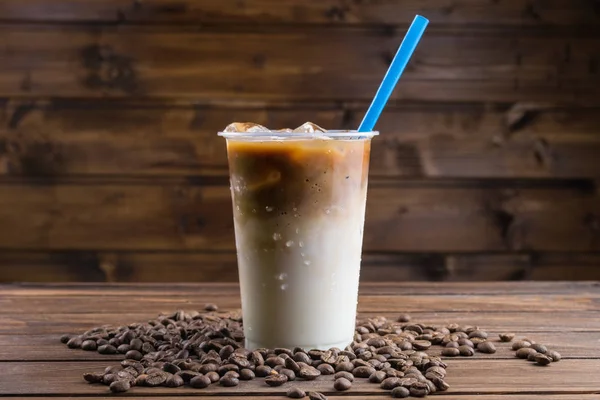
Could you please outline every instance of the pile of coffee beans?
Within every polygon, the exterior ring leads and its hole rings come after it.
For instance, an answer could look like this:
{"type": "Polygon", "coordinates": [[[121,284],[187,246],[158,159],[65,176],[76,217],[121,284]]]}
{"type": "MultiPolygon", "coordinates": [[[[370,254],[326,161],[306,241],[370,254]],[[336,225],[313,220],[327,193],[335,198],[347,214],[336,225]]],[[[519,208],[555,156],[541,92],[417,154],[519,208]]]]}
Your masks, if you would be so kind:
{"type": "MultiPolygon", "coordinates": [[[[349,391],[357,378],[375,384],[395,398],[424,397],[435,392],[449,390],[449,384],[445,381],[447,364],[438,356],[426,353],[434,346],[442,346],[441,355],[448,357],[462,356],[469,357],[477,352],[491,354],[496,352],[496,347],[488,338],[488,333],[476,327],[462,327],[454,323],[443,327],[410,323],[410,316],[403,314],[394,322],[380,316],[357,322],[353,343],[344,349],[314,350],[281,348],[249,350],[245,348],[241,316],[239,312],[219,314],[217,305],[208,304],[203,313],[178,311],[170,315],[162,315],[145,323],[134,323],[117,327],[102,326],[75,336],[63,335],[60,340],[69,347],[106,354],[124,354],[125,359],[117,366],[109,366],[103,371],[85,373],[83,377],[87,382],[107,385],[115,393],[126,392],[134,386],[165,387],[189,386],[200,389],[216,384],[226,387],[234,387],[245,381],[261,378],[265,385],[276,387],[286,384],[286,395],[291,398],[327,399],[323,393],[303,391],[301,382],[314,380],[321,376],[332,375],[332,390],[349,391]]],[[[517,356],[544,365],[560,360],[560,354],[528,339],[512,343],[517,356]]],[[[515,334],[500,334],[500,341],[507,342],[513,340],[515,334]]]]}

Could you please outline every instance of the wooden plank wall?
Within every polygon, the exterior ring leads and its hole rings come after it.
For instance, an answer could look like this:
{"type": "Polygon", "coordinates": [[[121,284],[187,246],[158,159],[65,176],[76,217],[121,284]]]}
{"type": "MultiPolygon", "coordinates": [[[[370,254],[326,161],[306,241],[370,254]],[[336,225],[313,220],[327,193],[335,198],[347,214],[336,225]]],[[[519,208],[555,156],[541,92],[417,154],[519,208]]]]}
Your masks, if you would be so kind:
{"type": "Polygon", "coordinates": [[[422,13],[432,22],[380,122],[381,136],[374,141],[366,233],[363,280],[445,280],[600,279],[600,5],[590,0],[211,0],[0,0],[0,281],[233,281],[237,279],[224,142],[214,134],[231,121],[253,121],[273,127],[292,127],[310,119],[326,127],[356,128],[414,13],[422,13]]]}

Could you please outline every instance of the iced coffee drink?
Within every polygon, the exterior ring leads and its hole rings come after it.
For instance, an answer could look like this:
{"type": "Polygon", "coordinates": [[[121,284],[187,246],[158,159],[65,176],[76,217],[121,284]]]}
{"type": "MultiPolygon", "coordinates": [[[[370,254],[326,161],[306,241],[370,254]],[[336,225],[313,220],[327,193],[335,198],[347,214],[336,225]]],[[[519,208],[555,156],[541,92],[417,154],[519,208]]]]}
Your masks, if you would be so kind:
{"type": "Polygon", "coordinates": [[[245,337],[247,348],[301,347],[307,349],[343,348],[352,342],[355,323],[371,138],[376,133],[359,133],[351,131],[324,131],[315,125],[308,123],[295,130],[270,131],[254,124],[234,123],[219,135],[226,137],[230,174],[245,337]]]}

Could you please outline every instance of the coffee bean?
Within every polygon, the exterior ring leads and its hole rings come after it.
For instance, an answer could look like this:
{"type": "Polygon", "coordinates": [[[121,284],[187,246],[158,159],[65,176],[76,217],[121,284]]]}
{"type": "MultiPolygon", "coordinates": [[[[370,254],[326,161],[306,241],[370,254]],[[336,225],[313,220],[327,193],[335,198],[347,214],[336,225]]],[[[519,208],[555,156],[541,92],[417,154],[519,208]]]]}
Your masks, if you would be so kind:
{"type": "Polygon", "coordinates": [[[547,351],[547,347],[541,344],[536,343],[531,345],[531,347],[539,353],[544,354],[546,354],[548,350],[547,351]]]}
{"type": "Polygon", "coordinates": [[[394,377],[390,377],[385,379],[381,382],[380,387],[385,390],[391,390],[396,387],[401,385],[400,380],[400,378],[394,377]]]}
{"type": "Polygon", "coordinates": [[[291,370],[296,373],[299,372],[300,368],[300,367],[296,361],[291,358],[287,358],[284,363],[285,367],[290,370],[291,370]]]}
{"type": "Polygon", "coordinates": [[[441,355],[447,357],[455,357],[459,355],[460,355],[460,350],[457,348],[452,347],[450,348],[445,348],[441,351],[441,355]]]}
{"type": "Polygon", "coordinates": [[[273,373],[271,374],[265,378],[265,383],[270,386],[274,387],[282,385],[288,381],[288,377],[283,374],[273,373]]]}
{"type": "Polygon", "coordinates": [[[484,331],[479,330],[475,330],[471,332],[468,335],[469,338],[478,338],[487,339],[488,337],[488,333],[484,331]]]}
{"type": "Polygon", "coordinates": [[[180,375],[170,375],[165,382],[165,386],[172,388],[179,387],[184,385],[184,382],[180,375]]]}
{"type": "Polygon", "coordinates": [[[143,345],[143,341],[142,340],[138,338],[135,338],[131,340],[129,344],[130,344],[130,349],[139,351],[141,350],[143,345]]]}
{"type": "Polygon", "coordinates": [[[383,382],[383,380],[387,378],[387,376],[386,372],[382,371],[374,371],[369,377],[369,382],[374,383],[379,383],[383,382]]]}
{"type": "Polygon", "coordinates": [[[173,374],[175,374],[180,371],[181,371],[181,368],[171,363],[165,363],[163,366],[163,371],[173,374]]]}
{"type": "Polygon", "coordinates": [[[214,312],[218,310],[218,306],[217,305],[212,303],[207,303],[204,308],[205,310],[210,312],[214,312]]]}
{"type": "Polygon", "coordinates": [[[238,372],[240,369],[237,365],[233,364],[225,364],[218,368],[217,372],[222,376],[226,373],[230,371],[233,371],[238,372]]]}
{"type": "Polygon", "coordinates": [[[503,333],[499,334],[499,337],[502,342],[510,342],[514,339],[515,335],[514,333],[503,333]]]}
{"type": "Polygon", "coordinates": [[[522,347],[516,351],[516,356],[519,358],[526,359],[529,355],[531,353],[535,353],[537,352],[533,349],[529,347],[522,347]]]}
{"type": "Polygon", "coordinates": [[[189,385],[194,388],[201,389],[208,387],[212,382],[209,378],[203,375],[198,375],[194,377],[189,381],[189,385]]]}
{"type": "Polygon", "coordinates": [[[286,375],[288,377],[288,381],[294,381],[296,378],[295,372],[291,370],[286,368],[284,368],[278,373],[286,375]]]}
{"type": "Polygon", "coordinates": [[[354,381],[354,376],[352,373],[345,371],[339,371],[341,372],[337,372],[334,376],[334,380],[336,380],[340,378],[344,378],[352,382],[354,381]]]}
{"type": "Polygon", "coordinates": [[[234,349],[231,345],[227,345],[220,349],[219,354],[222,360],[229,358],[234,351],[234,349]]]}
{"type": "Polygon", "coordinates": [[[85,380],[90,383],[102,383],[104,375],[103,373],[84,373],[83,376],[84,380],[85,380]]]}
{"type": "Polygon", "coordinates": [[[331,375],[335,373],[335,369],[329,364],[322,364],[318,366],[317,365],[317,369],[321,372],[322,375],[331,375]]]}
{"type": "Polygon", "coordinates": [[[539,353],[535,351],[533,351],[528,354],[527,359],[528,361],[535,362],[536,360],[536,356],[541,353],[539,353]]]}
{"type": "Polygon", "coordinates": [[[430,348],[432,343],[426,340],[416,340],[412,342],[413,349],[414,348],[418,350],[425,350],[430,348]]]}
{"type": "Polygon", "coordinates": [[[321,375],[321,372],[315,368],[311,366],[301,366],[299,371],[297,375],[301,378],[307,380],[313,380],[317,378],[317,377],[321,375]]]}
{"type": "Polygon", "coordinates": [[[293,357],[292,357],[294,361],[298,362],[302,362],[307,363],[307,364],[311,362],[311,358],[308,354],[304,353],[296,352],[298,353],[295,353],[293,357]]]}
{"type": "Polygon", "coordinates": [[[461,345],[456,341],[450,341],[452,342],[448,342],[445,347],[448,348],[457,348],[461,345]]]}
{"type": "Polygon", "coordinates": [[[535,360],[538,365],[545,366],[551,363],[552,361],[552,359],[546,355],[544,354],[540,354],[538,353],[535,358],[535,360]]]}
{"type": "Polygon", "coordinates": [[[143,356],[139,351],[135,350],[130,350],[125,354],[125,358],[139,361],[142,360],[143,356]]]}
{"type": "Polygon", "coordinates": [[[257,377],[264,377],[268,376],[271,372],[272,368],[266,365],[264,365],[256,367],[255,373],[257,377]]]}
{"type": "Polygon", "coordinates": [[[158,371],[151,373],[147,374],[146,381],[146,385],[151,386],[159,386],[163,384],[165,382],[167,378],[167,374],[162,371],[158,371]]]}
{"type": "Polygon", "coordinates": [[[487,341],[483,342],[482,342],[477,345],[477,350],[482,353],[492,354],[496,352],[496,348],[492,342],[487,341]]]}
{"type": "Polygon", "coordinates": [[[238,372],[234,371],[228,371],[222,376],[227,376],[237,378],[235,379],[239,379],[240,376],[238,372]]]}
{"type": "Polygon", "coordinates": [[[394,398],[406,398],[410,396],[410,392],[407,388],[400,386],[394,388],[391,392],[391,396],[394,398]]]}
{"type": "Polygon", "coordinates": [[[551,350],[546,353],[547,356],[552,359],[553,362],[557,362],[561,360],[561,356],[560,353],[551,350]]]}
{"type": "Polygon", "coordinates": [[[371,367],[363,366],[361,366],[356,368],[352,371],[352,375],[359,378],[367,378],[376,371],[375,368],[371,367]]]}
{"type": "Polygon", "coordinates": [[[94,351],[97,350],[97,344],[95,341],[91,340],[86,340],[82,342],[81,347],[82,350],[90,351],[94,351]]]}
{"type": "Polygon", "coordinates": [[[470,340],[465,338],[462,338],[458,340],[459,347],[465,345],[474,348],[475,346],[474,342],[470,340]]]}
{"type": "MultiPolygon", "coordinates": [[[[202,374],[206,374],[210,372],[216,372],[220,369],[218,365],[213,363],[201,365],[194,363],[190,363],[188,366],[189,369],[196,370],[196,372],[198,372],[202,374]]],[[[231,369],[227,368],[225,372],[231,369]]],[[[233,369],[236,370],[235,366],[234,365],[233,369]]]]}
{"type": "Polygon", "coordinates": [[[71,338],[71,336],[66,334],[62,334],[64,335],[61,335],[60,339],[61,343],[65,344],[69,343],[68,342],[71,338]]]}
{"type": "Polygon", "coordinates": [[[121,380],[119,381],[115,381],[111,383],[109,387],[112,393],[120,393],[128,391],[131,387],[131,385],[129,381],[125,380],[121,380]]]}
{"type": "Polygon", "coordinates": [[[99,346],[97,350],[99,354],[115,354],[117,353],[117,349],[113,346],[109,344],[107,344],[105,345],[99,346]]]}
{"type": "Polygon", "coordinates": [[[528,338],[523,338],[520,340],[528,342],[532,345],[536,344],[536,342],[528,338]]]}
{"type": "Polygon", "coordinates": [[[522,348],[527,348],[531,347],[531,343],[527,341],[524,341],[520,340],[522,341],[517,341],[513,343],[512,348],[512,350],[518,350],[522,348]]]}
{"type": "Polygon", "coordinates": [[[327,400],[327,397],[323,394],[319,392],[308,392],[309,400],[327,400]]]}
{"type": "Polygon", "coordinates": [[[293,387],[289,389],[288,389],[286,393],[286,396],[290,398],[298,399],[305,398],[306,394],[304,391],[297,387],[293,387]]]}
{"type": "Polygon", "coordinates": [[[183,370],[177,373],[177,375],[181,376],[181,378],[185,381],[183,382],[189,383],[191,380],[192,379],[200,375],[199,373],[194,371],[188,370],[183,370]]]}
{"type": "Polygon", "coordinates": [[[226,373],[226,375],[222,377],[219,381],[220,385],[226,387],[233,387],[238,385],[239,383],[239,379],[234,376],[228,375],[226,373]]]}
{"type": "Polygon", "coordinates": [[[397,318],[398,322],[404,322],[402,323],[408,322],[412,319],[411,318],[409,314],[402,314],[397,318]]]}
{"type": "Polygon", "coordinates": [[[123,354],[127,353],[130,349],[130,346],[127,344],[123,344],[117,347],[117,352],[123,354]]]}
{"type": "MultiPolygon", "coordinates": [[[[458,349],[461,356],[469,357],[474,355],[474,348],[467,345],[463,345],[458,348],[458,349]]],[[[446,349],[444,350],[448,350],[450,349],[446,349]]]]}
{"type": "Polygon", "coordinates": [[[212,371],[205,374],[206,377],[209,378],[212,383],[218,382],[220,380],[220,376],[216,371],[212,371]]]}
{"type": "Polygon", "coordinates": [[[146,381],[147,375],[145,374],[140,374],[136,379],[134,384],[136,385],[134,386],[146,386],[146,381]]]}
{"type": "Polygon", "coordinates": [[[352,384],[348,379],[344,378],[339,378],[334,381],[334,388],[339,391],[345,391],[351,388],[352,384]]]}
{"type": "Polygon", "coordinates": [[[274,367],[277,365],[281,365],[284,366],[285,364],[285,360],[282,358],[278,356],[274,357],[270,357],[266,359],[265,364],[273,368],[274,367]]]}
{"type": "Polygon", "coordinates": [[[242,380],[251,380],[255,378],[255,374],[252,370],[244,368],[245,369],[240,370],[239,375],[239,379],[242,380]]]}
{"type": "Polygon", "coordinates": [[[412,384],[409,389],[410,395],[413,397],[424,397],[428,395],[429,393],[429,388],[427,384],[423,382],[417,382],[413,384],[412,384]]]}
{"type": "Polygon", "coordinates": [[[81,337],[77,336],[75,336],[68,340],[67,345],[69,348],[73,349],[80,348],[82,345],[83,341],[81,337]]]}

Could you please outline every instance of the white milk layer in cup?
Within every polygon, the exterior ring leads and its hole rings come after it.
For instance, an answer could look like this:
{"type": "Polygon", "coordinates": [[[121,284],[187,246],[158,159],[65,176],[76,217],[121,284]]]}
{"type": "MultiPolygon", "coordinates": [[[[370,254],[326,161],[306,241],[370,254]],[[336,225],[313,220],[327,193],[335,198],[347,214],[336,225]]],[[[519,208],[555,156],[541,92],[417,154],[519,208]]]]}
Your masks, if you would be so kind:
{"type": "Polygon", "coordinates": [[[352,131],[323,131],[308,122],[296,131],[269,131],[251,124],[233,124],[219,135],[226,137],[229,164],[245,338],[248,349],[279,347],[313,349],[344,348],[352,342],[355,325],[371,139],[376,133],[359,133],[352,131]]]}

